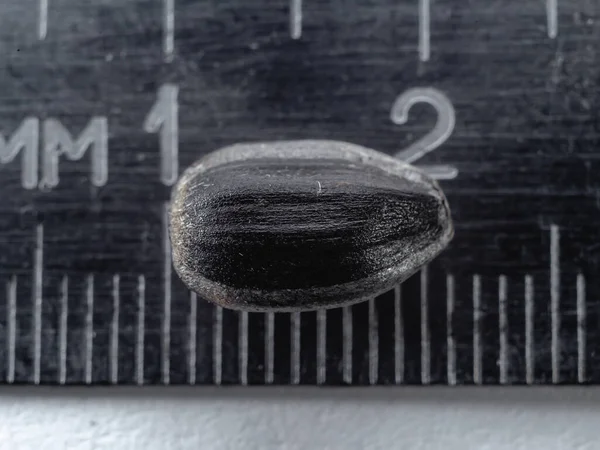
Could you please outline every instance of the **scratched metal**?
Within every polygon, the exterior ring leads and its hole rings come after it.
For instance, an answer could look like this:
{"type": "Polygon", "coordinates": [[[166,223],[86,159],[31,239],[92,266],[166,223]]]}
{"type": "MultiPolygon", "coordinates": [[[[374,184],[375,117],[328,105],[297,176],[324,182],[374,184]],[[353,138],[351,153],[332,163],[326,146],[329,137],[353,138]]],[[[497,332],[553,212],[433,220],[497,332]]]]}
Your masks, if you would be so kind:
{"type": "MultiPolygon", "coordinates": [[[[600,122],[597,112],[600,108],[600,5],[594,0],[457,1],[341,0],[21,0],[0,2],[0,184],[0,380],[7,383],[268,384],[472,384],[599,383],[600,263],[600,122]],[[459,174],[442,182],[454,213],[456,236],[450,248],[426,270],[393,291],[365,304],[318,313],[286,314],[242,314],[213,307],[186,290],[171,269],[164,216],[171,185],[181,170],[205,153],[236,142],[278,139],[320,138],[346,140],[395,155],[435,129],[436,110],[423,102],[414,105],[405,121],[391,113],[395,100],[405,93],[441,92],[453,105],[454,121],[439,146],[414,164],[452,166],[459,174]]],[[[439,118],[451,119],[448,107],[439,118]]]]}

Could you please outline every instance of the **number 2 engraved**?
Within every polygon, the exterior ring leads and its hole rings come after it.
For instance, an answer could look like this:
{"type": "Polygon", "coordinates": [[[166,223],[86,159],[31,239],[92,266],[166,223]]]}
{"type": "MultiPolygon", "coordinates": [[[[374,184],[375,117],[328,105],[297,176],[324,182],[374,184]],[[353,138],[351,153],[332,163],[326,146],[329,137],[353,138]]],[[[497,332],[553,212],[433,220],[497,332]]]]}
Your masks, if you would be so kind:
{"type": "MultiPolygon", "coordinates": [[[[430,132],[407,148],[396,153],[396,157],[409,163],[413,163],[442,145],[451,135],[455,126],[455,111],[453,105],[446,95],[434,88],[413,88],[406,91],[397,97],[391,110],[390,117],[393,123],[400,125],[407,123],[411,107],[418,103],[426,103],[434,107],[438,116],[436,124],[430,132]]],[[[423,170],[436,179],[454,179],[458,173],[456,168],[446,165],[437,165],[435,166],[422,166],[423,170]]]]}

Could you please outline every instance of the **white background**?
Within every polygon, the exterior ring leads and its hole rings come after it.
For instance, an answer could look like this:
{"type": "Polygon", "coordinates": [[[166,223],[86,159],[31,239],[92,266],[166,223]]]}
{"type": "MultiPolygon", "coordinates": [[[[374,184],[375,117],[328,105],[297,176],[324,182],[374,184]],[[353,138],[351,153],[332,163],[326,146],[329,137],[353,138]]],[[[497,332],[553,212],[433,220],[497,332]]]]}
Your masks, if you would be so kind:
{"type": "Polygon", "coordinates": [[[595,450],[600,449],[600,388],[493,387],[359,388],[180,388],[52,388],[23,386],[0,388],[0,448],[9,450],[32,449],[145,449],[149,450],[182,449],[241,449],[246,450],[295,449],[337,449],[496,450],[595,450]]]}

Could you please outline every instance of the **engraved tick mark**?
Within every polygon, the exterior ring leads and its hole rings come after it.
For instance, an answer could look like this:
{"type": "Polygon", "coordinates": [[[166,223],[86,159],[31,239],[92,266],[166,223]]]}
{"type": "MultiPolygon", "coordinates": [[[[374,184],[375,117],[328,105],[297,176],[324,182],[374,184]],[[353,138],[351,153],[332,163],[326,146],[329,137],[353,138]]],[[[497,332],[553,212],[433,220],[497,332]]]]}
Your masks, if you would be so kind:
{"type": "Polygon", "coordinates": [[[16,300],[17,296],[17,278],[14,274],[8,282],[6,287],[8,300],[7,319],[8,324],[7,331],[8,356],[7,367],[7,374],[6,381],[10,384],[14,383],[15,377],[16,351],[17,320],[16,322],[17,310],[16,300]]]}
{"type": "Polygon", "coordinates": [[[326,322],[327,316],[325,310],[318,310],[317,313],[317,384],[324,384],[326,381],[326,322]]]}
{"type": "Polygon", "coordinates": [[[93,341],[94,333],[93,320],[94,298],[94,278],[92,274],[89,274],[86,279],[86,301],[87,307],[85,323],[85,344],[86,348],[85,355],[85,384],[92,384],[93,352],[93,341]]]}
{"type": "Polygon", "coordinates": [[[38,38],[41,40],[45,39],[47,35],[48,25],[48,0],[39,0],[38,34],[38,38]]]}
{"type": "Polygon", "coordinates": [[[499,360],[500,384],[506,384],[508,375],[507,373],[508,369],[508,340],[507,307],[507,279],[505,275],[500,275],[498,282],[499,283],[498,290],[499,314],[499,328],[500,338],[499,360]]]}
{"type": "Polygon", "coordinates": [[[110,354],[109,358],[110,362],[110,380],[112,384],[117,384],[118,380],[118,369],[119,333],[120,296],[120,275],[114,275],[112,285],[113,313],[111,322],[110,349],[110,354]]]}
{"type": "Polygon", "coordinates": [[[239,332],[238,336],[239,360],[239,377],[241,385],[248,385],[248,357],[249,345],[248,338],[249,340],[248,332],[249,334],[248,325],[248,311],[239,311],[239,332]]]}
{"type": "Polygon", "coordinates": [[[290,34],[293,39],[300,39],[302,35],[302,22],[303,18],[302,7],[302,0],[290,0],[290,34]]]}
{"type": "Polygon", "coordinates": [[[343,348],[343,382],[347,384],[352,384],[352,365],[353,343],[353,315],[351,306],[347,306],[343,308],[343,348]]]}
{"type": "Polygon", "coordinates": [[[472,294],[473,298],[473,380],[475,384],[482,384],[482,362],[481,339],[481,280],[479,275],[473,275],[473,290],[472,294]]]}
{"type": "Polygon", "coordinates": [[[274,382],[274,312],[269,312],[265,314],[265,326],[266,330],[265,335],[265,364],[266,368],[265,373],[265,383],[270,384],[274,382]]]}
{"type": "Polygon", "coordinates": [[[34,270],[33,285],[34,289],[33,308],[34,356],[33,379],[34,384],[40,384],[41,356],[41,342],[42,324],[43,268],[43,246],[44,232],[42,224],[38,224],[36,228],[36,235],[34,257],[34,270]]]}
{"type": "Polygon", "coordinates": [[[404,380],[404,356],[405,352],[404,339],[404,327],[401,300],[401,288],[398,284],[394,289],[394,350],[395,384],[401,384],[404,380]]]}
{"type": "Polygon", "coordinates": [[[67,339],[68,317],[68,305],[69,289],[68,278],[65,274],[61,281],[61,286],[59,328],[59,339],[58,343],[59,355],[59,373],[58,378],[59,384],[63,385],[66,383],[67,371],[67,339]]]}
{"type": "Polygon", "coordinates": [[[420,274],[421,309],[421,380],[422,384],[429,384],[431,375],[430,370],[431,357],[430,348],[429,310],[428,287],[428,267],[424,266],[420,274]]]}
{"type": "Polygon", "coordinates": [[[188,383],[193,386],[196,382],[196,372],[197,350],[197,296],[195,292],[190,292],[190,304],[189,325],[188,360],[188,383]]]}
{"type": "Polygon", "coordinates": [[[548,33],[548,37],[553,39],[557,37],[558,31],[558,0],[546,0],[547,29],[548,33]]]}
{"type": "Polygon", "coordinates": [[[531,275],[526,275],[525,278],[525,353],[526,384],[532,384],[534,380],[534,325],[533,321],[534,313],[534,290],[533,279],[531,275]]]}
{"type": "Polygon", "coordinates": [[[169,220],[169,206],[167,202],[163,206],[163,259],[164,263],[163,272],[163,297],[164,302],[162,332],[162,377],[163,383],[168,385],[170,382],[170,352],[171,330],[171,307],[172,301],[171,278],[171,247],[168,228],[169,220]]]}
{"type": "Polygon", "coordinates": [[[421,61],[425,62],[429,60],[430,56],[430,0],[419,0],[419,57],[421,61]]]}
{"type": "Polygon", "coordinates": [[[299,312],[295,312],[290,315],[291,333],[291,372],[291,384],[300,384],[300,329],[301,317],[299,312]]]}
{"type": "Polygon", "coordinates": [[[219,306],[215,306],[214,312],[213,333],[213,380],[216,386],[222,384],[222,369],[223,357],[222,353],[223,349],[223,309],[219,306]]]}
{"type": "Polygon", "coordinates": [[[449,274],[446,278],[446,290],[447,312],[447,318],[446,322],[447,326],[447,379],[449,385],[456,385],[456,351],[453,327],[455,286],[454,277],[449,274]]]}
{"type": "Polygon", "coordinates": [[[145,331],[145,295],[146,281],[144,275],[138,275],[138,282],[137,291],[138,297],[137,331],[136,348],[136,380],[138,385],[142,385],[144,382],[144,353],[145,331]]]}
{"type": "Polygon", "coordinates": [[[174,31],[175,9],[175,0],[163,0],[164,26],[163,35],[164,33],[163,48],[164,52],[166,61],[168,62],[172,61],[173,57],[174,47],[174,31]]]}
{"type": "Polygon", "coordinates": [[[560,380],[560,310],[560,231],[558,225],[551,225],[550,232],[550,284],[551,334],[551,348],[552,370],[552,383],[557,384],[560,380]]]}
{"type": "Polygon", "coordinates": [[[369,384],[374,385],[378,383],[379,363],[379,330],[377,312],[375,300],[374,298],[369,300],[369,384]]]}
{"type": "Polygon", "coordinates": [[[578,360],[578,383],[585,383],[587,375],[586,372],[586,294],[586,287],[584,275],[580,273],[577,276],[577,324],[578,360]]]}

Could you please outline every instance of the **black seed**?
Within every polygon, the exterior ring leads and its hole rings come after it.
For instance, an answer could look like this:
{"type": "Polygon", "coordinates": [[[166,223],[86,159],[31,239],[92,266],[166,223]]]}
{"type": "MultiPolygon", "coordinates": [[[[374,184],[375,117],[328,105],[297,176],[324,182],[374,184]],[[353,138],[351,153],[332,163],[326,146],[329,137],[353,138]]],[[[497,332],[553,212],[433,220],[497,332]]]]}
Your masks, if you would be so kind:
{"type": "Polygon", "coordinates": [[[446,200],[436,184],[414,168],[374,151],[344,143],[320,141],[301,141],[231,147],[209,155],[185,173],[174,192],[171,215],[171,235],[175,268],[187,286],[206,299],[227,307],[252,310],[300,310],[330,307],[353,303],[381,293],[405,279],[438,254],[452,238],[452,225],[446,200]]]}

